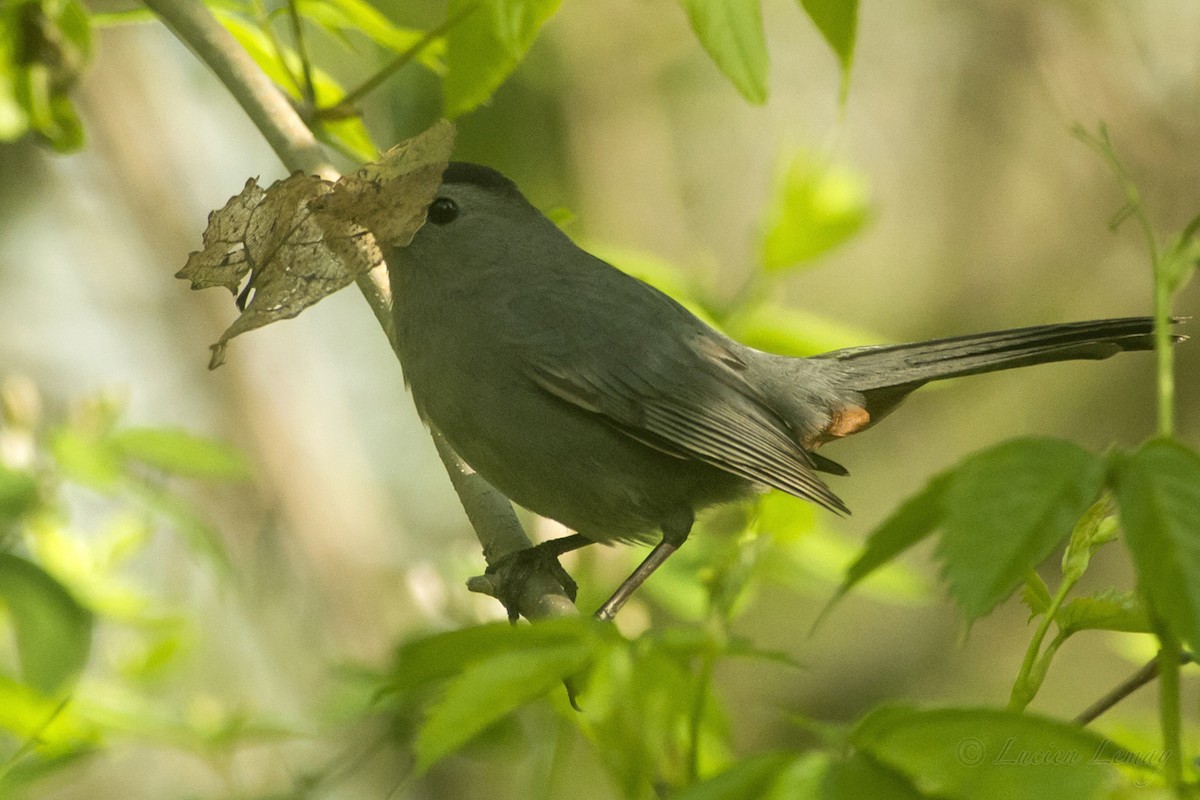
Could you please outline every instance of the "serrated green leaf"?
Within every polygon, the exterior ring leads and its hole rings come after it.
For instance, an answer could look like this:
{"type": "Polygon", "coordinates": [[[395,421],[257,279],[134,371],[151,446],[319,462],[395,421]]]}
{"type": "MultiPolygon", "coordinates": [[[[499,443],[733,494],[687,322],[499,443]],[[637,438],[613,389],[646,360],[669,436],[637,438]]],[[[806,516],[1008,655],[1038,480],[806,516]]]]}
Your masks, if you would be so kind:
{"type": "Polygon", "coordinates": [[[771,273],[806,264],[848,240],[864,226],[869,216],[869,197],[865,179],[850,170],[830,164],[824,159],[806,151],[800,151],[787,162],[777,180],[772,200],[766,214],[760,249],[763,267],[771,273]]]}
{"type": "Polygon", "coordinates": [[[142,463],[169,473],[216,480],[242,480],[249,477],[250,471],[245,459],[237,449],[226,443],[193,434],[180,429],[166,428],[127,428],[111,436],[111,442],[125,458],[142,463]]]}
{"type": "Polygon", "coordinates": [[[447,33],[444,91],[445,116],[453,120],[486,102],[524,58],[544,23],[558,10],[561,0],[450,0],[446,18],[464,18],[447,33]]]}
{"type": "Polygon", "coordinates": [[[556,689],[564,691],[564,681],[582,671],[595,655],[594,649],[573,644],[548,646],[504,652],[489,658],[476,661],[450,683],[444,696],[433,708],[418,735],[416,743],[417,769],[424,771],[442,758],[462,747],[490,726],[518,709],[556,689]]]}
{"type": "Polygon", "coordinates": [[[837,56],[842,73],[841,90],[843,102],[847,91],[853,58],[856,35],[858,9],[858,0],[800,0],[802,7],[837,56]]]}
{"type": "Polygon", "coordinates": [[[1138,576],[1138,585],[1154,613],[1162,618],[1174,633],[1194,649],[1200,648],[1200,455],[1178,443],[1168,440],[1152,440],[1133,453],[1117,461],[1115,472],[1115,490],[1121,517],[1138,576]]]}
{"type": "Polygon", "coordinates": [[[1051,594],[1045,581],[1035,572],[1031,572],[1026,576],[1026,580],[1021,592],[1021,599],[1030,610],[1030,618],[1046,613],[1052,602],[1051,594]]]}
{"type": "Polygon", "coordinates": [[[1104,480],[1104,461],[1072,443],[1050,439],[1030,438],[1009,441],[966,458],[952,473],[944,500],[944,531],[937,550],[951,592],[969,619],[979,618],[1009,596],[1015,587],[1071,533],[1077,521],[1097,498],[1104,480]]]}
{"type": "Polygon", "coordinates": [[[92,614],[82,607],[60,583],[35,564],[11,554],[0,554],[0,600],[7,608],[12,618],[23,677],[28,684],[48,697],[56,694],[82,671],[90,652],[92,625],[92,614]]]}
{"type": "Polygon", "coordinates": [[[767,97],[768,58],[760,0],[680,0],[688,16],[693,31],[718,68],[726,75],[747,101],[756,104],[763,104],[767,97]]]}
{"type": "Polygon", "coordinates": [[[1084,800],[1101,797],[1117,776],[1110,763],[1120,756],[1136,759],[1108,739],[1078,726],[1047,718],[998,709],[955,708],[926,710],[889,706],[868,714],[858,725],[850,741],[864,753],[909,778],[918,791],[937,797],[958,800],[1044,800],[1051,797],[1084,800]]]}
{"type": "Polygon", "coordinates": [[[1138,596],[1132,592],[1110,589],[1095,595],[1074,598],[1059,609],[1056,620],[1063,632],[1068,635],[1083,630],[1106,630],[1139,633],[1146,633],[1152,630],[1147,613],[1138,596]]]}

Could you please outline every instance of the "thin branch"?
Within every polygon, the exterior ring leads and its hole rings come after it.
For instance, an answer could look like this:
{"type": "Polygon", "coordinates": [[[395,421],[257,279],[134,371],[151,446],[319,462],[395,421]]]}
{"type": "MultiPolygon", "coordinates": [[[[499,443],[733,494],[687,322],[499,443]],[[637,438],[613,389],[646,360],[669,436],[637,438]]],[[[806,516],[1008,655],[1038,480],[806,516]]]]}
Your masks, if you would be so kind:
{"type": "MultiPolygon", "coordinates": [[[[332,179],[339,177],[316,140],[290,103],[199,0],[145,0],[147,6],[210,68],[247,113],[287,168],[332,179]]],[[[507,498],[465,467],[436,431],[434,437],[439,453],[491,567],[513,552],[533,546],[518,522],[507,498]]],[[[578,613],[551,572],[534,572],[521,588],[515,608],[529,620],[578,613]]],[[[396,346],[390,310],[390,289],[385,268],[377,268],[356,282],[395,350],[396,346]]]]}
{"type": "Polygon", "coordinates": [[[332,107],[318,108],[315,113],[317,118],[344,115],[360,100],[413,60],[429,45],[471,14],[478,8],[478,4],[473,4],[461,10],[455,15],[446,19],[442,24],[428,31],[415,43],[357,87],[349,92],[332,107]]]}
{"type": "Polygon", "coordinates": [[[301,63],[302,77],[302,95],[307,106],[315,108],[315,91],[312,74],[312,70],[303,33],[302,22],[298,7],[297,0],[288,0],[287,6],[291,23],[295,48],[301,63]]]}
{"type": "MultiPolygon", "coordinates": [[[[489,567],[497,567],[510,556],[534,546],[513,513],[511,504],[458,457],[439,431],[433,429],[432,434],[438,452],[470,521],[478,536],[489,567]]],[[[549,570],[536,570],[519,584],[519,593],[513,600],[513,605],[522,615],[531,620],[559,616],[575,615],[577,611],[562,584],[549,570]]],[[[506,597],[505,588],[497,584],[497,575],[490,574],[470,579],[469,588],[499,598],[506,597]]]]}
{"type": "Polygon", "coordinates": [[[211,69],[251,119],[280,159],[289,169],[329,177],[337,174],[315,138],[286,99],[227,30],[219,24],[203,4],[194,0],[145,0],[147,6],[211,69]]]}
{"type": "MultiPolygon", "coordinates": [[[[1089,724],[1105,712],[1129,696],[1138,689],[1156,679],[1160,673],[1160,663],[1157,658],[1150,661],[1124,681],[1118,685],[1075,717],[1074,721],[1081,726],[1089,724]]],[[[1187,664],[1194,660],[1192,655],[1186,651],[1181,654],[1179,664],[1187,664]]]]}
{"type": "Polygon", "coordinates": [[[280,69],[288,78],[297,95],[304,95],[304,90],[300,81],[292,71],[286,56],[286,51],[276,35],[272,25],[271,14],[265,6],[263,0],[251,0],[251,5],[254,11],[255,21],[259,29],[270,45],[280,69]]]}

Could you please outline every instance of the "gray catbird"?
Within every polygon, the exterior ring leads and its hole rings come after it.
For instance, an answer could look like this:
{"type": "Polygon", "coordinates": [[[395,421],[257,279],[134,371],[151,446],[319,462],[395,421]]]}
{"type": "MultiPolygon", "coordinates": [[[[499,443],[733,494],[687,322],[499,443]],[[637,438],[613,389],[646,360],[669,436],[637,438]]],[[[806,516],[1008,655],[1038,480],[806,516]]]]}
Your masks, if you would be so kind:
{"type": "Polygon", "coordinates": [[[669,297],[579,248],[525,199],[513,182],[488,167],[452,162],[421,229],[409,245],[388,253],[396,336],[403,370],[418,409],[470,466],[511,500],[578,533],[546,544],[557,554],[589,542],[647,541],[661,530],[661,542],[596,615],[610,619],[641,582],[687,539],[696,510],[747,495],[756,487],[774,487],[841,513],[848,510],[817,473],[847,474],[841,466],[814,452],[826,442],[864,430],[892,411],[911,391],[932,380],[1065,360],[1106,358],[1120,351],[1152,349],[1152,320],[1134,318],[1055,324],[907,344],[849,348],[810,358],[783,357],[744,346],[710,327],[669,297]]]}

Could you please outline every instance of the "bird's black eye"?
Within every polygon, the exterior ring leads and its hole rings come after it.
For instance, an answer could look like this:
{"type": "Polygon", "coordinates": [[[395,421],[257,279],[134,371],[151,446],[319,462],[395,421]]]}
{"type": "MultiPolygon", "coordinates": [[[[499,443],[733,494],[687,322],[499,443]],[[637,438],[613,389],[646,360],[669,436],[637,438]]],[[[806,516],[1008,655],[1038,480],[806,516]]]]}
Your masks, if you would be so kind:
{"type": "Polygon", "coordinates": [[[443,197],[437,199],[429,206],[427,214],[427,219],[437,225],[445,225],[455,220],[459,215],[459,209],[456,203],[452,200],[443,197]]]}

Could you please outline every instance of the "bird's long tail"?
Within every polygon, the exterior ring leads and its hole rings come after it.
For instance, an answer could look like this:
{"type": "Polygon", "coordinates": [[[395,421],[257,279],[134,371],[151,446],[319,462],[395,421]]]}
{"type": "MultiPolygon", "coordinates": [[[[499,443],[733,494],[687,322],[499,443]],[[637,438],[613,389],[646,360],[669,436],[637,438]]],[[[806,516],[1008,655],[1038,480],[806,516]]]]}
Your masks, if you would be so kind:
{"type": "MultiPolygon", "coordinates": [[[[1104,359],[1123,351],[1150,350],[1154,347],[1153,318],[1136,317],[1037,326],[904,344],[853,348],[830,352],[819,357],[837,362],[845,386],[862,393],[867,399],[872,418],[877,419],[892,408],[912,390],[929,381],[1067,360],[1104,359]]],[[[1173,342],[1187,337],[1172,334],[1173,342]]]]}

